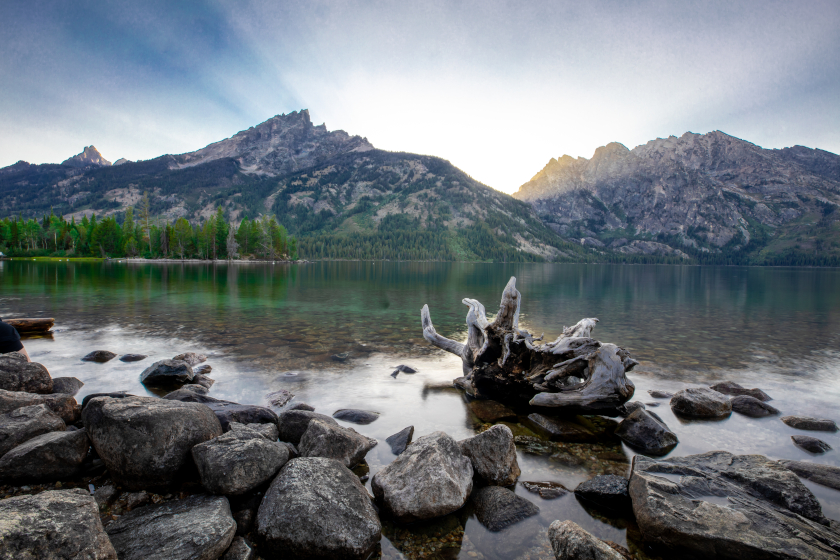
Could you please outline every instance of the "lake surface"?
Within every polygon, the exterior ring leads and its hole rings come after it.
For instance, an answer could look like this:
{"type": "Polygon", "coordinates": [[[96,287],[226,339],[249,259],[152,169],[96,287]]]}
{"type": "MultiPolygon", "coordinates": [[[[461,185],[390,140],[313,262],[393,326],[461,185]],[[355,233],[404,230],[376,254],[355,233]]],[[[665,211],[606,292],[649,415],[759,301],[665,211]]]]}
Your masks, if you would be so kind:
{"type": "MultiPolygon", "coordinates": [[[[353,428],[381,442],[367,457],[371,475],[395,459],[384,439],[407,425],[415,425],[415,438],[440,429],[460,440],[483,428],[460,392],[443,386],[461,374],[460,359],[433,348],[421,337],[420,308],[428,303],[437,332],[460,341],[466,337],[464,296],[478,299],[494,314],[507,280],[513,275],[523,296],[521,326],[551,340],[584,316],[601,319],[592,336],[627,348],[641,364],[628,375],[636,385],[635,399],[650,404],[649,389],[670,391],[728,380],[765,390],[782,413],[840,419],[840,269],[807,269],[671,266],[339,262],[307,264],[169,264],[0,261],[0,317],[56,317],[54,336],[25,340],[32,359],[46,365],[54,376],[76,376],[86,384],[76,399],[93,392],[123,390],[146,395],[138,374],[154,361],[192,350],[208,355],[215,383],[210,392],[213,397],[265,405],[265,394],[285,388],[326,415],[340,408],[360,408],[383,413],[375,423],[353,428]],[[150,356],[140,363],[85,363],[79,359],[95,348],[150,356]],[[419,373],[389,376],[397,364],[411,364],[419,373]],[[332,355],[350,352],[347,362],[336,362],[332,355]]],[[[467,508],[442,519],[408,528],[383,526],[382,558],[550,558],[544,529],[554,519],[571,519],[594,534],[642,552],[634,521],[584,507],[572,494],[548,501],[516,484],[515,492],[539,505],[540,514],[494,535],[483,528],[467,508]]],[[[753,419],[735,414],[723,421],[685,421],[674,416],[664,398],[655,410],[681,439],[671,456],[688,455],[717,449],[840,465],[840,435],[817,433],[835,449],[817,458],[794,446],[789,436],[798,433],[775,418],[753,419]]],[[[564,444],[545,450],[519,445],[520,481],[556,481],[570,489],[598,473],[628,474],[633,451],[619,442],[592,445],[564,444]]],[[[840,519],[840,493],[808,482],[829,518],[840,519]]],[[[517,435],[535,435],[519,422],[509,422],[517,435]]]]}

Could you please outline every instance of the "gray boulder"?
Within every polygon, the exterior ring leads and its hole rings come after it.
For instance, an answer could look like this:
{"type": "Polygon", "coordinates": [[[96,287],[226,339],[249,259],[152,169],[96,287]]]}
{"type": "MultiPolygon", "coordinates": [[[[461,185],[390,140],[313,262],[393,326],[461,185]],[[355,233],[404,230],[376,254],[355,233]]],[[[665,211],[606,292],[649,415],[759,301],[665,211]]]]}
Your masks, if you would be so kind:
{"type": "Polygon", "coordinates": [[[817,438],[801,435],[797,435],[793,436],[790,436],[796,446],[804,450],[814,454],[822,454],[832,449],[829,444],[817,438]]]}
{"type": "Polygon", "coordinates": [[[207,357],[204,355],[193,352],[188,352],[177,355],[171,359],[177,361],[181,361],[185,362],[191,366],[195,366],[206,361],[207,357]]]}
{"type": "Polygon", "coordinates": [[[288,411],[294,410],[311,411],[315,411],[314,407],[306,403],[302,402],[294,403],[287,408],[288,411]]]}
{"type": "Polygon", "coordinates": [[[378,419],[380,415],[378,412],[354,409],[340,409],[333,413],[333,418],[340,420],[357,424],[366,425],[371,423],[378,419]]]}
{"type": "Polygon", "coordinates": [[[200,403],[205,405],[213,411],[226,432],[229,428],[229,424],[233,422],[244,424],[266,423],[277,424],[278,420],[278,415],[268,408],[254,405],[246,405],[218,399],[205,394],[201,394],[191,390],[182,389],[166,395],[163,399],[188,403],[200,403]]]}
{"type": "Polygon", "coordinates": [[[307,430],[302,437],[297,448],[301,457],[324,457],[338,460],[346,467],[351,468],[362,462],[367,452],[377,445],[377,441],[362,435],[351,428],[346,428],[316,419],[309,423],[307,430]]]}
{"type": "Polygon", "coordinates": [[[240,537],[235,537],[231,545],[221,558],[221,560],[256,560],[257,557],[255,552],[244,538],[240,537]]]}
{"type": "Polygon", "coordinates": [[[794,473],[776,462],[759,455],[736,456],[726,452],[717,451],[704,454],[658,461],[641,456],[635,456],[629,487],[634,513],[644,540],[670,549],[674,555],[708,558],[771,558],[825,560],[836,558],[840,550],[838,531],[830,527],[815,497],[794,473]]]}
{"type": "Polygon", "coordinates": [[[209,390],[215,382],[215,380],[204,374],[200,374],[194,371],[195,374],[191,383],[209,390]]]}
{"type": "Polygon", "coordinates": [[[619,512],[623,512],[631,509],[631,505],[628,488],[629,482],[626,478],[616,475],[599,475],[578,485],[574,491],[577,498],[619,512]]]}
{"type": "Polygon", "coordinates": [[[279,430],[275,424],[265,423],[244,424],[236,422],[232,422],[228,425],[229,431],[236,431],[242,429],[252,430],[258,433],[268,440],[268,441],[277,442],[279,437],[279,430]]]}
{"type": "Polygon", "coordinates": [[[740,395],[731,399],[731,405],[733,411],[746,416],[754,418],[765,417],[779,414],[779,410],[768,404],[754,397],[746,395],[740,395]]]}
{"type": "Polygon", "coordinates": [[[107,526],[107,533],[121,560],[168,560],[172,559],[217,560],[230,546],[235,536],[236,524],[232,516],[227,498],[220,496],[194,495],[182,500],[176,500],[134,509],[107,526]]]}
{"type": "Polygon", "coordinates": [[[603,541],[595,537],[570,520],[562,521],[551,522],[548,532],[548,537],[557,560],[624,560],[624,557],[603,541]]]}
{"type": "Polygon", "coordinates": [[[89,353],[82,358],[82,361],[87,361],[100,363],[104,363],[109,361],[114,358],[117,354],[113,352],[104,350],[97,350],[89,353]]]}
{"type": "Polygon", "coordinates": [[[261,549],[278,556],[299,558],[347,560],[364,559],[372,552],[381,539],[381,524],[369,495],[357,476],[335,459],[301,457],[288,462],[273,481],[259,508],[256,522],[257,532],[262,543],[261,549]]]}
{"type": "Polygon", "coordinates": [[[9,391],[21,391],[31,393],[39,393],[48,394],[53,392],[53,382],[46,367],[38,363],[27,361],[23,355],[16,352],[0,354],[0,388],[9,391]]]}
{"type": "Polygon", "coordinates": [[[54,560],[63,559],[86,560],[117,560],[117,554],[103,528],[96,503],[89,493],[81,489],[51,490],[34,495],[24,495],[0,500],[0,558],[12,560],[54,560]]]}
{"type": "Polygon", "coordinates": [[[414,431],[414,426],[409,426],[385,439],[390,447],[393,454],[398,455],[404,451],[411,442],[414,431]]]}
{"type": "Polygon", "coordinates": [[[800,461],[778,461],[784,466],[795,473],[800,477],[833,489],[840,490],[840,467],[800,461]]]}
{"type": "Polygon", "coordinates": [[[8,391],[0,389],[0,414],[6,413],[22,407],[44,404],[55,414],[61,418],[67,424],[73,424],[78,420],[80,411],[77,402],[71,395],[61,394],[37,394],[24,392],[8,391]]]}
{"type": "Polygon", "coordinates": [[[64,431],[66,427],[64,422],[43,404],[19,408],[7,413],[0,415],[0,458],[16,447],[33,438],[46,433],[58,431],[64,431]]]}
{"type": "Polygon", "coordinates": [[[471,461],[475,475],[479,476],[486,484],[498,486],[508,486],[515,483],[521,473],[517,460],[513,433],[510,428],[502,424],[498,424],[479,434],[459,442],[462,453],[471,461]]]}
{"type": "Polygon", "coordinates": [[[138,354],[133,354],[129,353],[131,354],[126,354],[120,357],[119,360],[128,363],[134,362],[141,361],[147,358],[149,356],[138,354]]]}
{"type": "Polygon", "coordinates": [[[642,409],[646,409],[646,405],[644,403],[637,401],[630,401],[616,408],[618,415],[625,418],[631,414],[636,410],[640,408],[642,409]]]}
{"type": "Polygon", "coordinates": [[[470,460],[463,455],[457,442],[443,432],[434,432],[415,441],[391,463],[374,475],[372,482],[372,488],[377,501],[386,512],[400,522],[410,522],[437,517],[451,513],[463,506],[472,490],[473,469],[470,460]]]}
{"type": "Polygon", "coordinates": [[[672,393],[663,391],[655,390],[649,390],[648,392],[650,396],[654,398],[665,399],[670,399],[675,395],[672,393]]]}
{"type": "Polygon", "coordinates": [[[74,431],[58,431],[46,433],[28,440],[0,457],[0,478],[11,482],[26,481],[54,481],[78,475],[87,456],[90,445],[85,429],[74,431]]]}
{"type": "Polygon", "coordinates": [[[817,431],[835,432],[839,429],[833,420],[812,418],[811,417],[795,416],[785,416],[781,418],[782,422],[793,428],[802,430],[817,431]]]}
{"type": "Polygon", "coordinates": [[[296,409],[282,412],[278,417],[279,439],[283,441],[298,445],[302,437],[308,428],[310,421],[314,419],[318,419],[324,422],[338,425],[334,419],[328,416],[310,411],[296,409]]]}
{"type": "Polygon", "coordinates": [[[202,485],[212,494],[239,495],[254,489],[271,479],[289,459],[289,451],[282,443],[269,441],[258,432],[243,426],[215,438],[196,445],[191,449],[192,457],[198,469],[202,485]]]}
{"type": "Polygon", "coordinates": [[[57,394],[62,394],[74,396],[84,385],[84,383],[75,377],[60,377],[52,379],[52,393],[57,394]]]}
{"type": "Polygon", "coordinates": [[[675,434],[668,428],[666,424],[645,409],[637,409],[621,422],[615,431],[615,435],[632,447],[644,453],[654,455],[664,455],[676,446],[679,440],[675,434]]]}
{"type": "Polygon", "coordinates": [[[712,389],[706,388],[689,388],[678,391],[670,401],[670,406],[675,413],[685,416],[699,418],[720,418],[731,414],[732,406],[728,397],[712,389]]]}
{"type": "Polygon", "coordinates": [[[573,443],[592,443],[597,441],[598,437],[585,427],[567,420],[559,418],[546,416],[538,413],[532,413],[527,418],[527,423],[537,432],[545,435],[553,441],[573,443]]]}
{"type": "Polygon", "coordinates": [[[162,387],[177,385],[181,385],[192,381],[194,377],[194,373],[190,365],[186,362],[178,360],[162,360],[152,364],[141,373],[140,380],[144,385],[162,387]]]}
{"type": "Polygon", "coordinates": [[[772,400],[771,397],[761,390],[756,388],[750,389],[745,388],[738,384],[730,381],[726,381],[712,386],[710,388],[720,393],[735,396],[750,396],[764,402],[772,400]]]}
{"type": "Polygon", "coordinates": [[[136,490],[159,486],[165,486],[175,482],[183,469],[192,463],[190,451],[196,445],[223,434],[222,429],[217,417],[204,405],[144,397],[130,397],[119,399],[99,397],[89,401],[83,412],[83,421],[93,445],[116,482],[129,490],[136,490]]]}
{"type": "Polygon", "coordinates": [[[541,509],[528,500],[517,495],[509,489],[498,486],[487,486],[473,492],[470,499],[473,504],[476,517],[480,523],[492,532],[498,532],[527,518],[538,514],[541,509]]]}

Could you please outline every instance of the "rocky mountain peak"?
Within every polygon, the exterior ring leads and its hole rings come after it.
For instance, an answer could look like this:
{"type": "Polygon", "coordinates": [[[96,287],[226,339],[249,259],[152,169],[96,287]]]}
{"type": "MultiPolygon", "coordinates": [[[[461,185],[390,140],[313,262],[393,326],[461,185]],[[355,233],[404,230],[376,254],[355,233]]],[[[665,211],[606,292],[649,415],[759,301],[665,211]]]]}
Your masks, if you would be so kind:
{"type": "Polygon", "coordinates": [[[111,162],[105,159],[95,147],[91,145],[84,148],[83,152],[72,157],[62,162],[62,165],[68,165],[74,167],[103,166],[111,166],[111,162]]]}

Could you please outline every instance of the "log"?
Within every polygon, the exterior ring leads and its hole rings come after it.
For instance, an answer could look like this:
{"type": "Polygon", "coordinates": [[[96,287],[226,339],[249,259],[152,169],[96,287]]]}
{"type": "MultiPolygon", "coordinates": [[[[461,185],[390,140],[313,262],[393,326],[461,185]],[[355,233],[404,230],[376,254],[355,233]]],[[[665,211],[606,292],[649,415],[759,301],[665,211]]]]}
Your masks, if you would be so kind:
{"type": "Polygon", "coordinates": [[[499,312],[491,323],[487,318],[484,306],[477,300],[466,298],[461,301],[469,308],[466,319],[468,329],[466,342],[462,343],[447,338],[437,333],[433,326],[428,305],[421,309],[421,322],[424,338],[433,345],[460,357],[468,393],[512,404],[555,408],[577,413],[612,413],[634,395],[635,387],[625,374],[637,364],[626,350],[614,344],[604,344],[591,337],[598,318],[586,318],[571,327],[564,327],[561,335],[554,341],[541,344],[542,336],[536,338],[529,332],[518,327],[522,295],[516,290],[516,277],[511,277],[503,292],[499,312]]]}
{"type": "Polygon", "coordinates": [[[54,318],[18,318],[14,319],[3,319],[4,322],[12,326],[17,330],[19,334],[30,333],[44,333],[48,331],[53,327],[55,322],[54,318]]]}

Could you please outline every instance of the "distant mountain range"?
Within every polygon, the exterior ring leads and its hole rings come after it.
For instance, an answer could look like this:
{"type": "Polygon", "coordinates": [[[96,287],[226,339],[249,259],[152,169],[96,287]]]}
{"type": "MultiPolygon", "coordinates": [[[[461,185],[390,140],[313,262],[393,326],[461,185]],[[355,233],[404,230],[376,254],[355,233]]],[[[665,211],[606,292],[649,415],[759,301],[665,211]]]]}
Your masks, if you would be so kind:
{"type": "Polygon", "coordinates": [[[598,149],[592,159],[565,157],[553,159],[512,197],[479,183],[441,158],[377,150],[367,139],[313,125],[307,110],[278,116],[198,151],[137,162],[120,159],[113,166],[92,146],[61,164],[32,165],[22,161],[0,170],[0,215],[40,216],[52,210],[66,216],[121,214],[127,206],[137,205],[145,190],[150,194],[152,213],[164,222],[183,217],[200,222],[221,205],[232,222],[272,212],[313,256],[355,258],[361,245],[381,242],[398,234],[407,256],[422,254],[408,245],[425,244],[423,255],[450,260],[549,260],[599,262],[694,262],[754,264],[840,264],[840,155],[801,146],[770,151],[719,132],[655,140],[631,150],[615,142],[598,149]],[[407,234],[425,231],[425,238],[407,234]]]}

